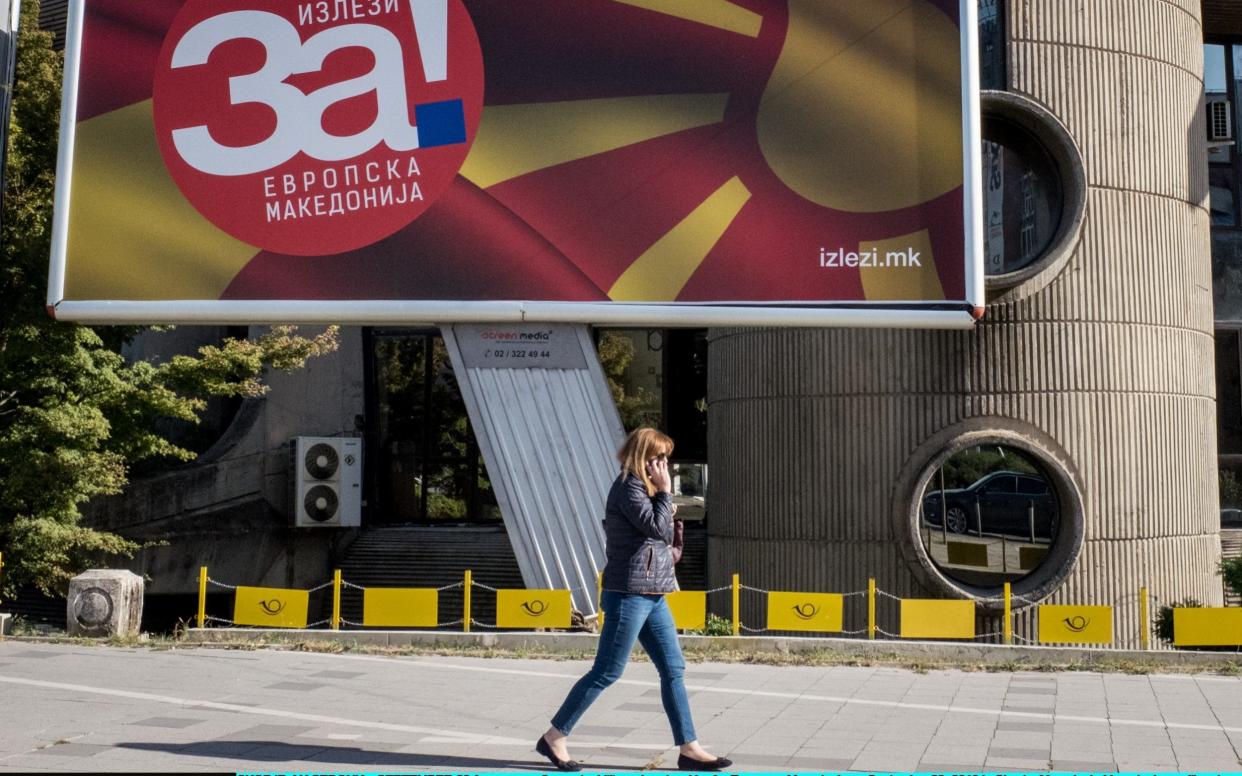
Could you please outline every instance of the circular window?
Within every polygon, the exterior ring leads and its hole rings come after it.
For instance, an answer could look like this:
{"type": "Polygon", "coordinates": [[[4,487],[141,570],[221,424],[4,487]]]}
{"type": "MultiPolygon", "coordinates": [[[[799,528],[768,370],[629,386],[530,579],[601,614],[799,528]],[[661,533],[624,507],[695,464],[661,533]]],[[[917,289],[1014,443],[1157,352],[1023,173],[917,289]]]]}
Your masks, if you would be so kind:
{"type": "Polygon", "coordinates": [[[1038,570],[1046,560],[1059,532],[1061,517],[1055,484],[1037,459],[1023,451],[1006,444],[988,444],[959,450],[935,468],[924,487],[919,505],[920,533],[923,549],[937,569],[952,580],[976,587],[993,588],[1017,581],[1038,570]]]}
{"type": "Polygon", "coordinates": [[[1047,597],[1064,582],[1080,553],[1084,536],[1083,503],[1071,459],[1052,438],[1029,424],[1011,418],[989,417],[966,420],[927,439],[907,462],[894,490],[894,516],[899,534],[909,538],[901,544],[903,554],[922,586],[939,595],[974,597],[984,609],[999,609],[1003,585],[1010,582],[1017,607],[1047,597]]]}
{"type": "MultiPolygon", "coordinates": [[[[1086,191],[1082,160],[1071,137],[1055,117],[1032,100],[1013,93],[985,92],[982,99],[982,186],[984,217],[984,263],[987,288],[995,291],[1023,284],[1038,274],[1054,278],[1076,244],[1085,209],[1086,191]]],[[[1031,284],[1036,291],[1045,284],[1031,284]]]]}
{"type": "Polygon", "coordinates": [[[983,152],[985,224],[985,273],[990,276],[1011,274],[1029,266],[1045,254],[1059,227],[1063,202],[1062,186],[1052,157],[1038,140],[1019,124],[998,115],[983,119],[983,152]]]}

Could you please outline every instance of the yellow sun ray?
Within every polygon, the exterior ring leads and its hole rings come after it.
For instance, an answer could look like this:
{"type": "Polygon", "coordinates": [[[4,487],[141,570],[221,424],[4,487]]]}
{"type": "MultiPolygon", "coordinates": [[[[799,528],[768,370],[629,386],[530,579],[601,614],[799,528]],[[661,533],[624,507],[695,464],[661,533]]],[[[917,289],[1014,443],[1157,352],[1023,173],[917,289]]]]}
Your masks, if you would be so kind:
{"type": "Polygon", "coordinates": [[[875,250],[879,266],[870,266],[859,268],[865,298],[870,301],[941,300],[945,298],[935,263],[929,233],[925,230],[886,240],[862,242],[859,247],[860,253],[875,250]]]}
{"type": "Polygon", "coordinates": [[[485,107],[474,145],[461,171],[463,176],[483,189],[528,173],[614,150],[626,146],[685,130],[722,122],[728,94],[692,94],[688,95],[660,95],[485,107]]]}
{"type": "Polygon", "coordinates": [[[168,174],[155,138],[150,99],[81,122],[76,128],[74,172],[72,186],[66,273],[66,299],[80,300],[216,299],[259,249],[234,239],[209,222],[187,201],[168,174]]]}
{"type": "Polygon", "coordinates": [[[757,37],[763,20],[760,15],[725,0],[613,0],[616,2],[660,13],[751,37],[757,37]]]}
{"type": "Polygon", "coordinates": [[[615,301],[636,301],[659,302],[674,301],[685,285],[752,195],[739,178],[734,177],[719,189],[649,248],[621,275],[609,291],[609,297],[615,301]]]}

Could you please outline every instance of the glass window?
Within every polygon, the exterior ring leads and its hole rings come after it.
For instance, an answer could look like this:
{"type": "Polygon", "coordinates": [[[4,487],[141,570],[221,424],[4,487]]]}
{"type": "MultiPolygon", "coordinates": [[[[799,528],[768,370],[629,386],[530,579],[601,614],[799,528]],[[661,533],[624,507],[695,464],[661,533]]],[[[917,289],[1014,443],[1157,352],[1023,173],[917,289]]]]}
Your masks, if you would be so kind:
{"type": "Polygon", "coordinates": [[[924,549],[935,565],[944,575],[962,584],[990,588],[1021,579],[1039,568],[1058,534],[1060,519],[1059,503],[1044,466],[1031,454],[1005,444],[992,444],[968,448],[954,454],[932,474],[920,500],[920,532],[924,549]]]}
{"type": "Polygon", "coordinates": [[[1010,120],[997,116],[986,116],[983,125],[983,155],[985,223],[985,266],[987,275],[1003,275],[1023,269],[1039,259],[1049,246],[1060,225],[1063,196],[1061,182],[1051,155],[1032,133],[1010,120]]]}
{"type": "Polygon", "coordinates": [[[980,59],[980,85],[982,89],[999,90],[1006,90],[1005,33],[1001,0],[978,0],[978,19],[980,59]]]}
{"type": "Polygon", "coordinates": [[[491,521],[500,519],[499,509],[488,479],[443,340],[434,332],[373,332],[370,357],[374,384],[375,464],[368,469],[376,504],[371,511],[371,522],[412,523],[455,521],[491,521]]]}
{"type": "Polygon", "coordinates": [[[1236,226],[1235,208],[1234,185],[1235,176],[1232,166],[1209,166],[1209,173],[1211,220],[1213,226],[1236,226]]]}
{"type": "MultiPolygon", "coordinates": [[[[1207,104],[1209,129],[1213,122],[1227,121],[1232,114],[1236,127],[1236,113],[1229,111],[1229,103],[1226,61],[1226,47],[1222,45],[1209,44],[1204,46],[1204,68],[1205,102],[1207,104]],[[1217,103],[1223,104],[1223,109],[1213,106],[1217,103]]],[[[1218,163],[1229,164],[1232,158],[1232,142],[1212,142],[1209,134],[1208,153],[1209,163],[1218,163]]]]}
{"type": "Polygon", "coordinates": [[[1242,455],[1242,374],[1240,374],[1239,331],[1234,329],[1218,329],[1215,338],[1215,372],[1216,380],[1218,444],[1219,453],[1223,455],[1242,455]]]}

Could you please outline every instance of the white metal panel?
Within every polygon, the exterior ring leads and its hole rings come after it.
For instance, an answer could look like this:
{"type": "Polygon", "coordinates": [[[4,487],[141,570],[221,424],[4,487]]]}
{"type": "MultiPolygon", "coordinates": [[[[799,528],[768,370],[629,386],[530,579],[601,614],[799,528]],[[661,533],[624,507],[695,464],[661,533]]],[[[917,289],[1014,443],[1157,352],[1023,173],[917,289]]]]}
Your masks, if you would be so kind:
{"type": "MultiPolygon", "coordinates": [[[[625,432],[611,397],[586,325],[557,327],[575,335],[560,339],[561,347],[579,347],[585,357],[583,368],[487,368],[467,365],[460,344],[465,328],[446,325],[440,327],[526,587],[570,589],[575,609],[589,616],[596,613],[596,579],[605,562],[602,517],[607,492],[619,469],[615,456],[625,432]]],[[[496,326],[517,331],[535,326],[496,326]]]]}

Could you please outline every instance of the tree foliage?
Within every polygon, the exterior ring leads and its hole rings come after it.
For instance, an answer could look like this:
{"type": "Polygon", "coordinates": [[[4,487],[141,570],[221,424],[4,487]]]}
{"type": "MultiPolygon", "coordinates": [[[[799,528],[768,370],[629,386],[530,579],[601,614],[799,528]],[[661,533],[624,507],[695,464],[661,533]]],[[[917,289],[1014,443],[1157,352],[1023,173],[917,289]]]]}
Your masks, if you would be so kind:
{"type": "Polygon", "coordinates": [[[139,328],[94,328],[53,321],[45,309],[60,105],[61,55],[53,49],[51,34],[38,29],[38,2],[23,2],[0,236],[0,546],[5,565],[0,580],[0,594],[10,596],[20,585],[32,583],[48,593],[62,587],[71,576],[103,558],[132,552],[137,546],[124,538],[83,525],[81,506],[95,496],[120,493],[133,463],[154,458],[191,459],[193,454],[152,430],[163,418],[196,422],[211,396],[258,396],[266,390],[260,380],[266,368],[292,370],[338,346],[334,327],[313,338],[299,336],[292,327],[277,327],[255,340],[230,339],[199,350],[198,356],[178,356],[162,363],[126,363],[119,347],[138,333],[139,328]]]}
{"type": "Polygon", "coordinates": [[[626,370],[634,358],[635,352],[633,342],[627,337],[618,333],[605,331],[600,335],[597,345],[598,356],[610,391],[626,432],[650,423],[648,411],[655,398],[640,386],[634,394],[627,393],[624,383],[626,370]]]}

